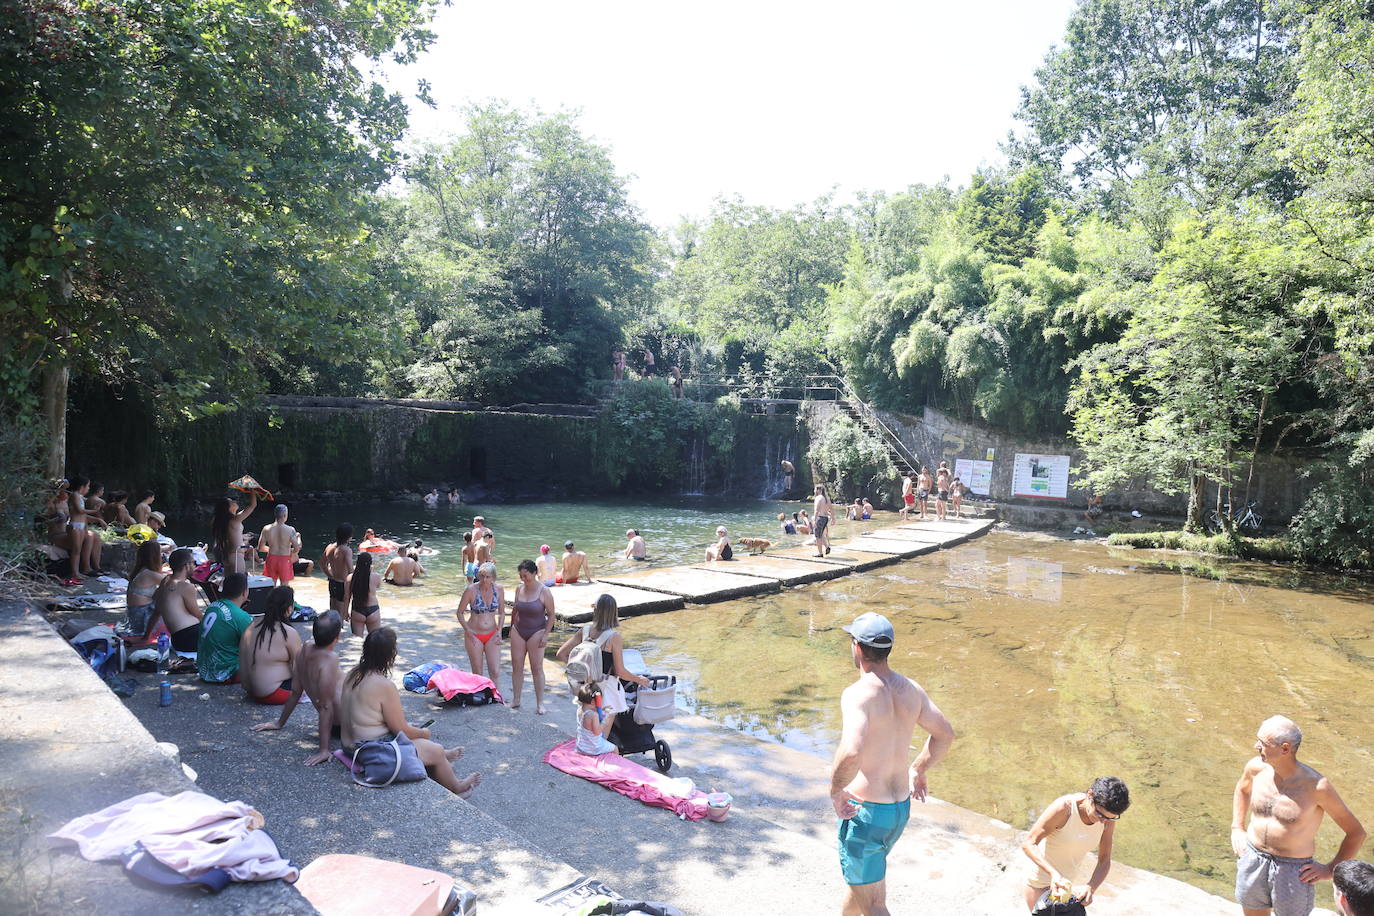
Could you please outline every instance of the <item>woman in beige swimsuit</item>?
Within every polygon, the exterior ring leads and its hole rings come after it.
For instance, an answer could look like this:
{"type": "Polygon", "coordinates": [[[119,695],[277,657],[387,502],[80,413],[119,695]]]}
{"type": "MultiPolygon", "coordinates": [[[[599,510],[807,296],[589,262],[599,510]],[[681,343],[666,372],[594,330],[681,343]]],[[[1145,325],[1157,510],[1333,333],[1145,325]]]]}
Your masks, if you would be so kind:
{"type": "Polygon", "coordinates": [[[1027,875],[1024,897],[1028,910],[1034,910],[1038,900],[1046,890],[1065,883],[1073,884],[1073,896],[1085,906],[1091,904],[1095,892],[1105,880],[1110,869],[1115,823],[1130,805],[1129,794],[1124,782],[1115,777],[1098,777],[1088,791],[1062,796],[1049,805],[1030,830],[1022,845],[1022,850],[1033,864],[1027,875]],[[1075,884],[1081,879],[1080,868],[1088,852],[1097,851],[1097,863],[1086,885],[1075,884]]]}

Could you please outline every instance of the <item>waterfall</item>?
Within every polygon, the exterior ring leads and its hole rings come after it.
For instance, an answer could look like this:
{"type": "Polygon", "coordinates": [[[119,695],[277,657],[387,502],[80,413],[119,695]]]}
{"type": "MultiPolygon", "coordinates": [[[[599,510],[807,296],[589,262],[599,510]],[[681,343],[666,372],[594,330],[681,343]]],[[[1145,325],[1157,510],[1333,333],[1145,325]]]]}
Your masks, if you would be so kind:
{"type": "Polygon", "coordinates": [[[704,435],[699,432],[693,437],[689,453],[687,468],[682,495],[697,496],[704,495],[706,484],[706,445],[704,435]]]}
{"type": "Polygon", "coordinates": [[[785,474],[781,467],[781,461],[785,459],[796,465],[797,459],[791,457],[790,443],[781,437],[766,434],[763,452],[764,467],[762,476],[763,484],[759,498],[768,499],[777,499],[785,496],[785,474]]]}

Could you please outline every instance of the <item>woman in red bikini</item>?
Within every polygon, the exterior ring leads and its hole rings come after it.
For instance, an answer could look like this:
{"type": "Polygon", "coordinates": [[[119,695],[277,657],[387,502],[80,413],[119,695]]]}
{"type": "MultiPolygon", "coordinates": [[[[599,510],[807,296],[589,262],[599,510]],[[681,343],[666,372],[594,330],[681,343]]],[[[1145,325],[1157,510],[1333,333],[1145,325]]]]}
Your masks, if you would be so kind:
{"type": "Polygon", "coordinates": [[[470,668],[473,673],[487,677],[495,683],[500,670],[501,634],[504,624],[504,591],[496,582],[496,569],[493,563],[487,562],[478,566],[476,583],[465,587],[456,612],[457,618],[464,631],[464,640],[470,661],[470,668]]]}

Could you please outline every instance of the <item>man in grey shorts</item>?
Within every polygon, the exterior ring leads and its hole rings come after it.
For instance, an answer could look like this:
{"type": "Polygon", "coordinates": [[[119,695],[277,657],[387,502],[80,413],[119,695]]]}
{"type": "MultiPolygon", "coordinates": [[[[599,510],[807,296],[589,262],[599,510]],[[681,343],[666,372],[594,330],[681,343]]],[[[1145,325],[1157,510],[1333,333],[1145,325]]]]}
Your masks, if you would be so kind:
{"type": "Polygon", "coordinates": [[[1232,849],[1238,857],[1236,898],[1246,916],[1308,916],[1315,904],[1315,882],[1331,879],[1333,866],[1356,856],[1367,834],[1326,778],[1296,758],[1303,735],[1294,722],[1282,716],[1272,716],[1260,725],[1255,746],[1257,755],[1247,762],[1233,795],[1232,849]],[[1314,861],[1317,831],[1327,813],[1346,834],[1334,858],[1326,865],[1314,861]]]}

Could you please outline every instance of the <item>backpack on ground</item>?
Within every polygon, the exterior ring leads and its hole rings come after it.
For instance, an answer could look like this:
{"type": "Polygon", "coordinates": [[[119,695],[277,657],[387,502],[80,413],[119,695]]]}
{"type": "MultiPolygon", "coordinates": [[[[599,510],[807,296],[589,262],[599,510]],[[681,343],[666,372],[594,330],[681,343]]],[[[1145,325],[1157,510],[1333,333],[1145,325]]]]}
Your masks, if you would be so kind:
{"type": "Polygon", "coordinates": [[[593,642],[590,638],[591,626],[587,625],[583,631],[582,640],[571,652],[565,671],[567,678],[576,683],[595,682],[601,680],[604,674],[601,663],[601,652],[605,644],[616,631],[611,629],[603,633],[593,642]]]}

